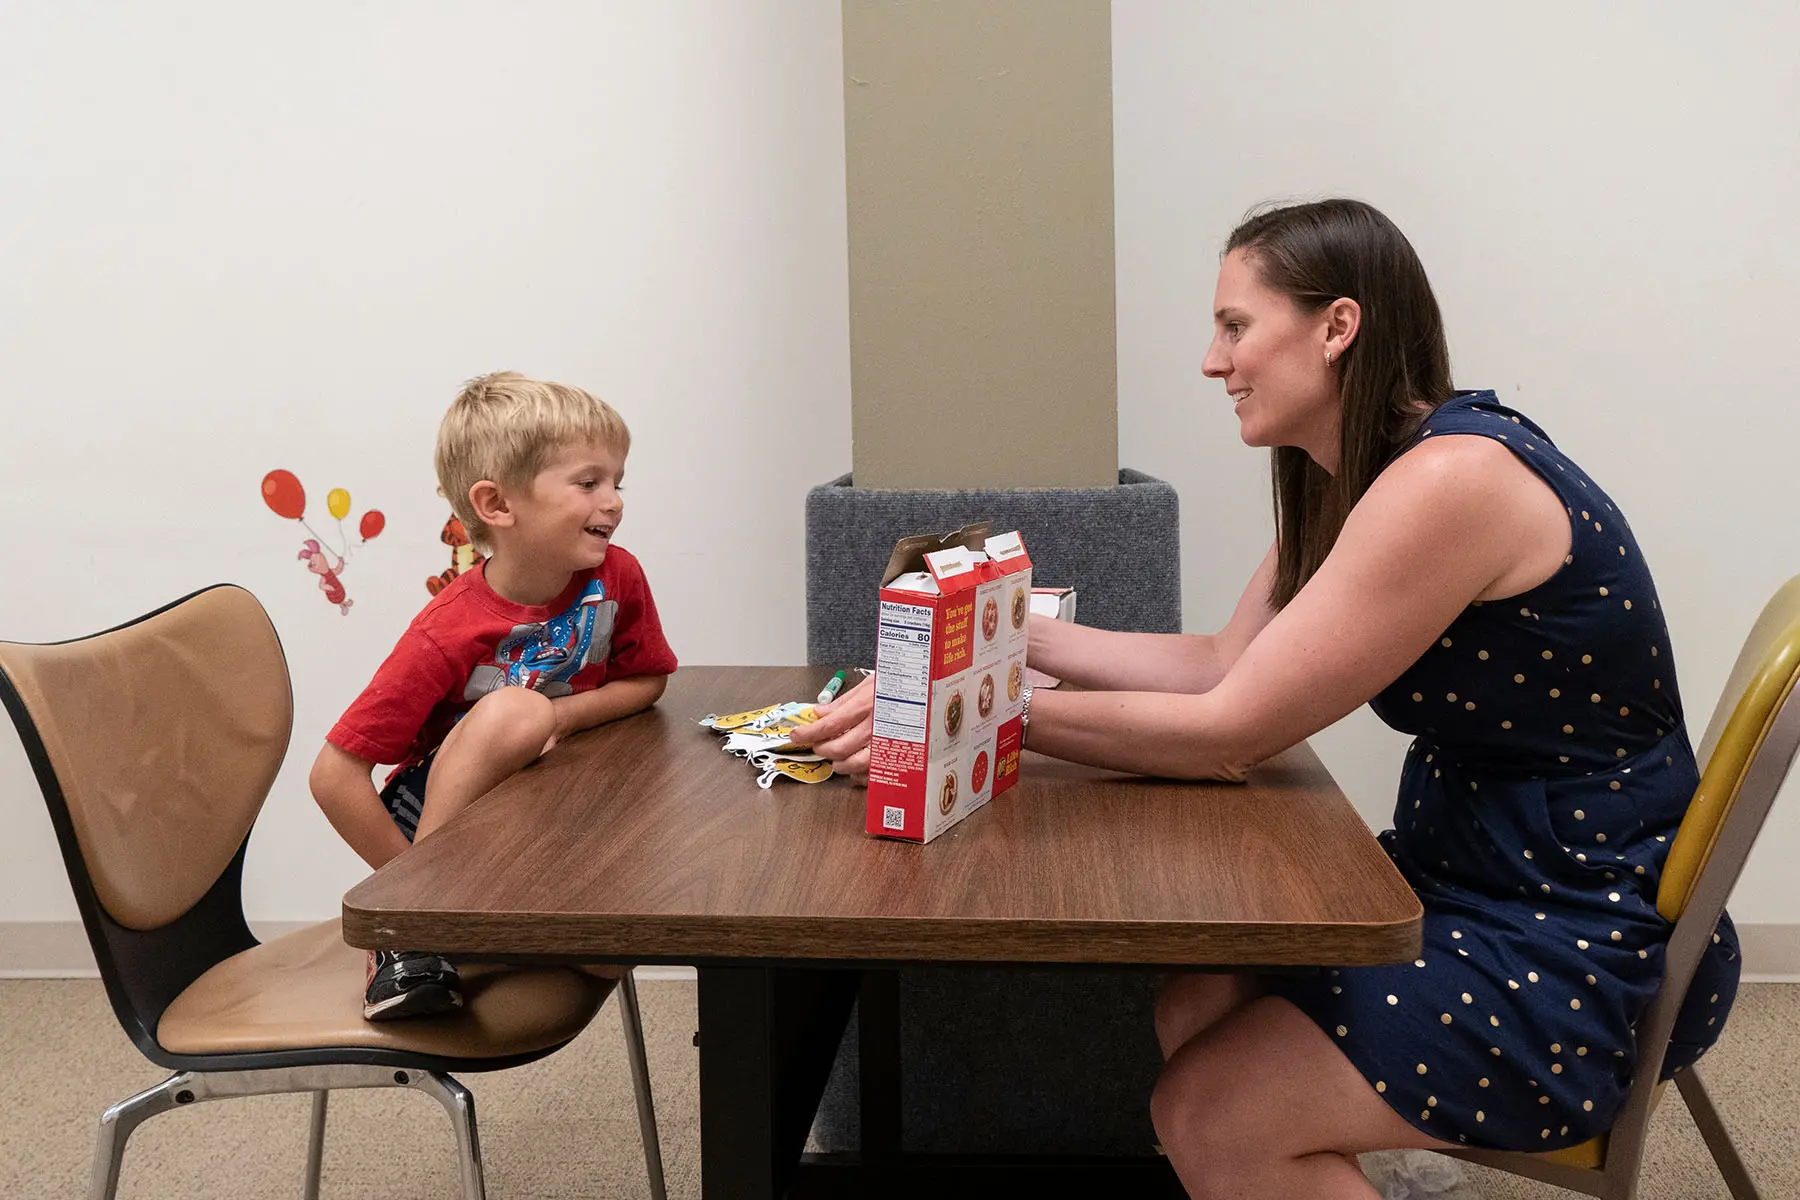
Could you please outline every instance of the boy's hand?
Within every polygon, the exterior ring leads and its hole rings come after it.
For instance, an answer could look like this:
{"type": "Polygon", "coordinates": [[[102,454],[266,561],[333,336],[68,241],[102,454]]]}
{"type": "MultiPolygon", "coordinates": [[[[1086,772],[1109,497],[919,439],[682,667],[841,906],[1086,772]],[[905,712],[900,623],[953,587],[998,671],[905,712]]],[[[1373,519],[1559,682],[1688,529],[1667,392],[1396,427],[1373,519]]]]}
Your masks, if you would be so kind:
{"type": "Polygon", "coordinates": [[[852,689],[827,703],[814,706],[820,719],[792,732],[788,740],[797,745],[808,746],[831,762],[835,773],[851,776],[856,782],[866,784],[868,769],[868,746],[872,733],[874,698],[874,679],[872,675],[866,677],[852,689]]]}
{"type": "Polygon", "coordinates": [[[371,779],[374,764],[327,742],[322,749],[309,775],[309,786],[319,806],[331,824],[357,854],[373,869],[377,869],[407,849],[409,844],[389,813],[371,779]]]}

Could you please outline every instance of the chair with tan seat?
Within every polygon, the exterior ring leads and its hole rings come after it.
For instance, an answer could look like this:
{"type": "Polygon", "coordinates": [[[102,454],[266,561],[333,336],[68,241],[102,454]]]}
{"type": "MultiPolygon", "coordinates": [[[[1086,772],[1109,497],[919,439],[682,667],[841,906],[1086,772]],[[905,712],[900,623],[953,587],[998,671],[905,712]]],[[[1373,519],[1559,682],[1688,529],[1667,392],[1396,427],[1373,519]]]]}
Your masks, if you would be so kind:
{"type": "Polygon", "coordinates": [[[282,763],[291,731],[292,703],[284,654],[266,613],[248,591],[219,585],[95,637],[51,645],[0,644],[0,691],[44,794],[76,899],[113,1011],[143,1055],[174,1073],[168,1080],[109,1108],[101,1119],[91,1187],[95,1200],[114,1196],[126,1141],[137,1124],[168,1109],[231,1096],[311,1091],[314,1097],[305,1184],[307,1200],[317,1198],[327,1096],[334,1089],[401,1086],[423,1091],[445,1106],[455,1127],[464,1200],[485,1196],[472,1096],[449,1072],[503,1069],[545,1056],[575,1039],[618,985],[653,1197],[663,1200],[663,1181],[636,998],[631,979],[560,967],[465,967],[465,1009],[445,1016],[374,1025],[360,1017],[366,955],[344,943],[335,920],[259,945],[245,922],[239,889],[249,832],[282,763]]]}
{"type": "MultiPolygon", "coordinates": [[[[1638,1026],[1640,1055],[1626,1100],[1610,1132],[1579,1146],[1544,1154],[1472,1150],[1455,1152],[1458,1157],[1609,1200],[1635,1200],[1650,1118],[1663,1093],[1662,1066],[1679,1010],[1731,892],[1800,745],[1800,701],[1793,695],[1800,676],[1800,576],[1794,577],[1769,601],[1748,637],[1698,749],[1702,767],[1701,780],[1672,845],[1658,889],[1657,910],[1675,925],[1668,945],[1664,981],[1638,1026]]],[[[1760,1195],[1735,1148],[1695,1065],[1675,1071],[1673,1078],[1735,1200],[1759,1200],[1760,1195]]]]}

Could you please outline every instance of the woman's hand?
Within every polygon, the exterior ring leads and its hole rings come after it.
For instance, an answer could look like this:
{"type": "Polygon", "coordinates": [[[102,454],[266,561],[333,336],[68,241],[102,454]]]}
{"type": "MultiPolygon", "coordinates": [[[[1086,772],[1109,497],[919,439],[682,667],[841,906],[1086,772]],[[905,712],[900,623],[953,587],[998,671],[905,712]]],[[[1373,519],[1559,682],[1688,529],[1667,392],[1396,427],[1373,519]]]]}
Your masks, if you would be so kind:
{"type": "Polygon", "coordinates": [[[793,744],[810,747],[831,762],[834,772],[850,776],[859,783],[866,783],[868,770],[868,747],[872,732],[874,700],[874,678],[871,674],[851,689],[830,702],[814,706],[820,719],[794,731],[788,738],[793,744]]]}

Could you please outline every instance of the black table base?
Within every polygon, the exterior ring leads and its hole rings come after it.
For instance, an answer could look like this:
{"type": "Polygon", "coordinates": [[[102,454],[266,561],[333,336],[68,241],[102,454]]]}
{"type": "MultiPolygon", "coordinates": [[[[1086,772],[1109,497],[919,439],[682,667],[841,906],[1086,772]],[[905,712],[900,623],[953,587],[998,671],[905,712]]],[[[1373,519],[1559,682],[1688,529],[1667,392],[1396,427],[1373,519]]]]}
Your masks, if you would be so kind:
{"type": "Polygon", "coordinates": [[[891,970],[700,966],[699,988],[702,1190],[705,1200],[820,1200],[843,1197],[927,1196],[941,1200],[1029,1191],[1036,1200],[1118,1194],[1177,1197],[1184,1194],[1170,1166],[1160,1157],[1129,1158],[918,1155],[903,1152],[900,1122],[900,1060],[898,980],[891,970]],[[802,1154],[853,1003],[860,999],[861,1151],[853,1154],[802,1154]]]}

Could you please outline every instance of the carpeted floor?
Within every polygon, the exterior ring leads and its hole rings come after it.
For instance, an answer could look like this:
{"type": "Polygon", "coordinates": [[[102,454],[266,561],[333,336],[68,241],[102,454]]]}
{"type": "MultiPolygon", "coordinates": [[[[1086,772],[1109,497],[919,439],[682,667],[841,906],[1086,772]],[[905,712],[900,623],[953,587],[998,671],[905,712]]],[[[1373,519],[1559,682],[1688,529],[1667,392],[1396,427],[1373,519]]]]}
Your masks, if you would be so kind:
{"type": "MultiPolygon", "coordinates": [[[[85,1196],[96,1120],[106,1106],[164,1078],[120,1033],[97,980],[0,981],[0,1196],[28,1200],[85,1196]]],[[[490,1196],[497,1200],[648,1196],[616,1005],[611,1000],[588,1032],[555,1057],[512,1071],[464,1077],[476,1096],[490,1196]]],[[[119,1196],[133,1200],[299,1196],[309,1103],[305,1097],[269,1097],[211,1103],[155,1118],[130,1140],[119,1196]]],[[[1723,1042],[1706,1063],[1726,1117],[1768,1200],[1800,1194],[1800,985],[1747,986],[1723,1042]]],[[[321,1196],[412,1200],[456,1195],[453,1141],[441,1108],[417,1093],[384,1090],[333,1094],[321,1196]]],[[[695,984],[656,980],[639,984],[670,1197],[699,1196],[695,984]]],[[[1727,1193],[1684,1109],[1674,1101],[1657,1113],[1643,1200],[1727,1200],[1727,1193]]],[[[1546,1200],[1571,1193],[1471,1168],[1463,1194],[1491,1200],[1546,1200]]]]}

